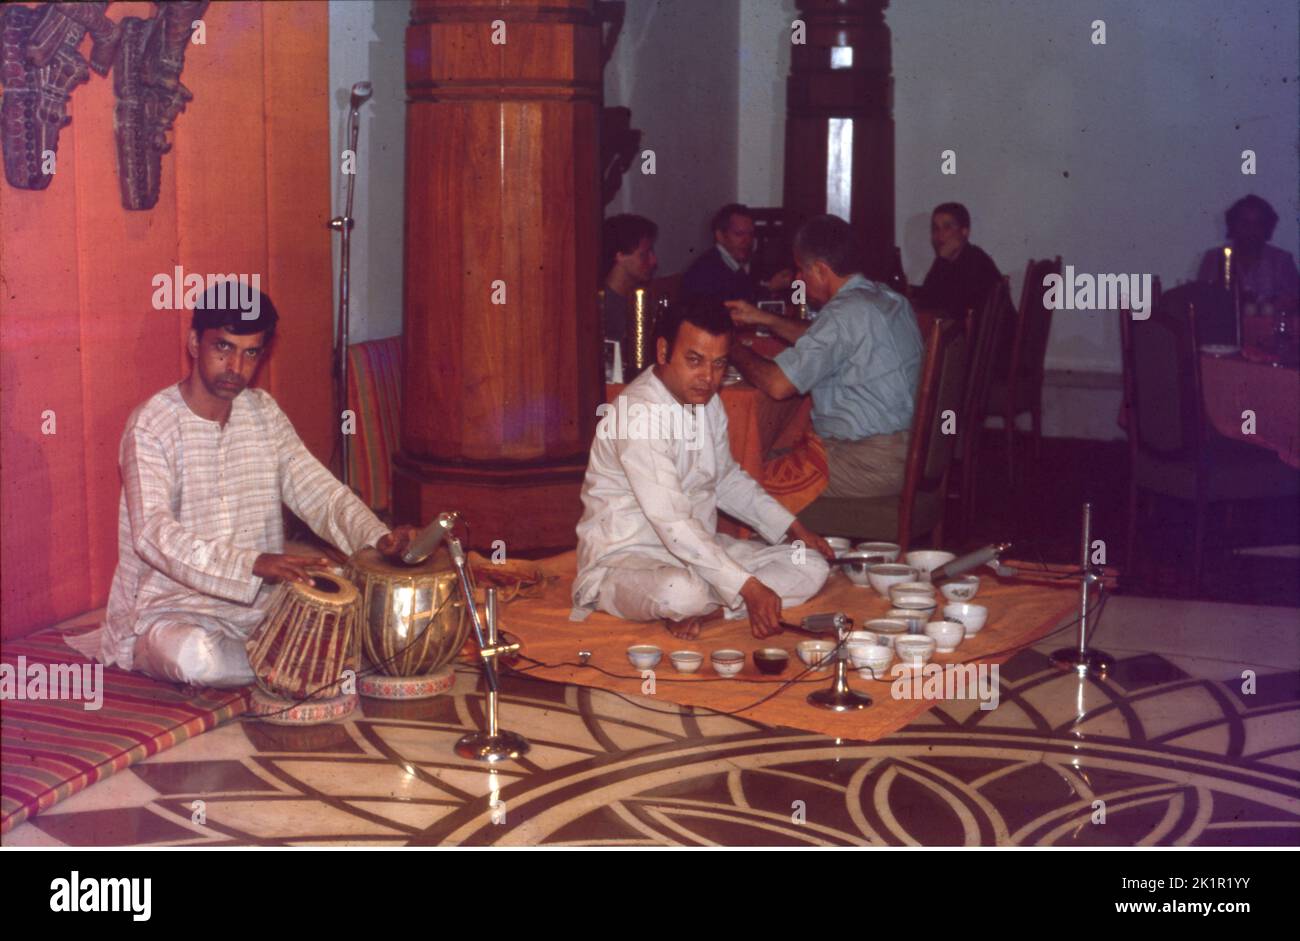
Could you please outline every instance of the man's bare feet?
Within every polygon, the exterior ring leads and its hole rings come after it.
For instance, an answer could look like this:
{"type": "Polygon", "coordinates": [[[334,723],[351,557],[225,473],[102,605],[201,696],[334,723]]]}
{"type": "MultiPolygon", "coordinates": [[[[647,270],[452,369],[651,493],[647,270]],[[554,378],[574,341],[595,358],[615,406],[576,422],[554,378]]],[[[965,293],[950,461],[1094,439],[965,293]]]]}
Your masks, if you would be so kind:
{"type": "Polygon", "coordinates": [[[697,639],[702,625],[723,617],[723,610],[720,608],[708,614],[694,616],[679,620],[663,619],[664,626],[669,633],[680,639],[697,639]]]}

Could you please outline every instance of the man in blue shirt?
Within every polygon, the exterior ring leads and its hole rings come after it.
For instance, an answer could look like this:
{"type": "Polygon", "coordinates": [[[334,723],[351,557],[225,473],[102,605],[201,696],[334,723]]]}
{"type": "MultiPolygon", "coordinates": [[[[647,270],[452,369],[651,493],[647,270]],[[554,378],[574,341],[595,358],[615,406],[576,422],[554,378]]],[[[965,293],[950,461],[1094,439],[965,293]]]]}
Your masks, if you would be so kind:
{"type": "Polygon", "coordinates": [[[770,360],[736,343],[729,358],[747,380],[777,400],[811,392],[813,426],[826,445],[831,480],[824,497],[878,497],[901,493],[923,345],[914,314],[906,298],[862,276],[856,240],[848,223],[829,214],[808,220],[795,235],[794,254],[809,304],[821,307],[816,321],[809,323],[769,314],[741,301],[728,303],[735,323],[764,326],[794,345],[770,360]]]}

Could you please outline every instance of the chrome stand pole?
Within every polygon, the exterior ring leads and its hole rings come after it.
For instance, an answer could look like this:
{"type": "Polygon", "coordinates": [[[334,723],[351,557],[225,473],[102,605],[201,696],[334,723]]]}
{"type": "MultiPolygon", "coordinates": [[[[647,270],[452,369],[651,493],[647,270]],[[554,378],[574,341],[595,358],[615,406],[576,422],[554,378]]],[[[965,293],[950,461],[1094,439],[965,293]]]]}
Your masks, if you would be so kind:
{"type": "Polygon", "coordinates": [[[807,702],[820,708],[840,712],[866,708],[873,703],[868,695],[853,690],[849,687],[847,677],[847,663],[848,653],[845,647],[847,635],[852,629],[854,622],[842,614],[836,614],[835,619],[838,643],[836,651],[835,672],[830,688],[813,692],[807,698],[807,702]]]}
{"type": "Polygon", "coordinates": [[[462,580],[462,589],[470,588],[467,599],[476,633],[480,641],[484,675],[488,685],[487,700],[487,731],[469,733],[457,741],[455,748],[456,753],[463,758],[494,763],[518,758],[530,751],[530,745],[524,737],[516,733],[500,730],[498,721],[499,683],[494,662],[498,656],[518,650],[520,644],[498,644],[498,610],[496,588],[488,588],[485,592],[486,638],[480,632],[477,610],[463,560],[463,553],[459,553],[461,562],[456,563],[462,580]]]}
{"type": "Polygon", "coordinates": [[[1094,585],[1099,593],[1104,590],[1101,573],[1090,563],[1092,503],[1083,503],[1082,514],[1080,605],[1078,623],[1078,645],[1074,648],[1063,648],[1053,652],[1050,658],[1053,665],[1062,670],[1072,670],[1082,677],[1091,676],[1103,679],[1114,666],[1114,658],[1102,651],[1089,649],[1087,642],[1091,591],[1094,585]]]}

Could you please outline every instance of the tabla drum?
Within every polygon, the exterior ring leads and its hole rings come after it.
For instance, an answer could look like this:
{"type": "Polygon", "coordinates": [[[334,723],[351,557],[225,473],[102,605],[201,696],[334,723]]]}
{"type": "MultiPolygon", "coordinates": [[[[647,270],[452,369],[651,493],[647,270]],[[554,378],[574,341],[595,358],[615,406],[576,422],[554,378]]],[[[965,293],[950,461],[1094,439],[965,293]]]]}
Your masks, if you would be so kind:
{"type": "Polygon", "coordinates": [[[360,694],[383,699],[422,699],[450,690],[455,677],[450,666],[466,640],[470,625],[455,573],[444,551],[419,564],[409,565],[387,561],[373,546],[357,551],[350,559],[348,573],[359,591],[362,645],[368,665],[357,683],[360,694]]]}
{"type": "Polygon", "coordinates": [[[285,582],[279,586],[269,605],[266,617],[246,642],[249,660],[257,685],[252,698],[252,711],[265,721],[287,725],[312,724],[340,719],[351,713],[358,702],[353,682],[360,665],[358,590],[347,580],[324,569],[310,569],[311,583],[285,582]]]}

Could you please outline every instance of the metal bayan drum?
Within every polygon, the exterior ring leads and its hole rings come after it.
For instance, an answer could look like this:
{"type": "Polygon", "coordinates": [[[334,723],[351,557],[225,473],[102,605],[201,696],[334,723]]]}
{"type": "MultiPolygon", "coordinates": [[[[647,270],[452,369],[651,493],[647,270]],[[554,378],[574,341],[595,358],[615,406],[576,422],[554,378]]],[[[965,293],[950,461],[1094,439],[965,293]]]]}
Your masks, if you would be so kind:
{"type": "Polygon", "coordinates": [[[326,570],[310,569],[311,583],[286,582],[280,585],[269,606],[266,616],[245,645],[258,688],[254,693],[251,710],[266,721],[292,725],[332,721],[350,714],[358,701],[350,683],[359,669],[358,593],[352,584],[326,570]]]}
{"type": "Polygon", "coordinates": [[[455,677],[449,665],[466,641],[470,625],[455,573],[444,553],[439,552],[418,566],[389,562],[373,546],[359,550],[350,558],[348,574],[359,590],[362,644],[370,668],[359,680],[358,691],[363,695],[385,699],[419,699],[437,695],[450,689],[455,677]]]}

